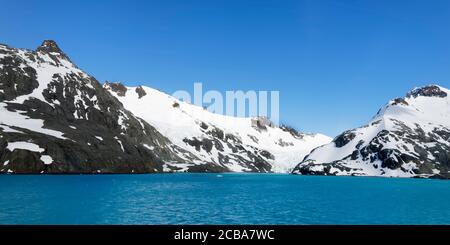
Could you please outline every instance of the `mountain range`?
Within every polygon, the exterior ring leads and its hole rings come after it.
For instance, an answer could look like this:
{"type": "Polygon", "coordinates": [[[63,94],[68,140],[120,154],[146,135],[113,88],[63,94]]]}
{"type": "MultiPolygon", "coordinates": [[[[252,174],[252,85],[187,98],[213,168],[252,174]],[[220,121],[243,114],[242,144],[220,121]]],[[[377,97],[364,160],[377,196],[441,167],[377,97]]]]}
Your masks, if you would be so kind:
{"type": "Polygon", "coordinates": [[[13,48],[6,45],[0,45],[0,173],[46,173],[51,174],[84,173],[225,172],[273,172],[309,175],[337,175],[403,177],[450,178],[450,107],[449,90],[437,85],[431,85],[411,90],[405,97],[394,99],[384,106],[367,125],[344,132],[333,139],[321,134],[310,134],[298,132],[289,126],[277,126],[264,117],[240,118],[215,114],[195,105],[181,101],[161,91],[143,86],[129,87],[117,82],[101,83],[76,66],[54,41],[46,40],[35,50],[13,48]]]}
{"type": "Polygon", "coordinates": [[[0,172],[7,173],[143,173],[180,171],[199,172],[227,172],[231,171],[262,172],[289,172],[311,149],[332,141],[329,137],[318,134],[302,134],[287,126],[279,127],[264,118],[236,118],[213,114],[201,108],[178,100],[166,94],[147,87],[128,88],[119,83],[101,83],[77,67],[54,41],[46,40],[36,50],[18,49],[0,44],[0,172]]]}

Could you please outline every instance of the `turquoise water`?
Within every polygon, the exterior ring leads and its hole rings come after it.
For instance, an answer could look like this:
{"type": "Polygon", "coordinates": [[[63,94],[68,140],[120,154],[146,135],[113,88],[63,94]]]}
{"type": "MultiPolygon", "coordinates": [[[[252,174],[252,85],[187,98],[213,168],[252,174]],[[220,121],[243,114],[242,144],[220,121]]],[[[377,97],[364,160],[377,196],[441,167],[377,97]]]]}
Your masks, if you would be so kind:
{"type": "Polygon", "coordinates": [[[16,175],[0,175],[0,224],[450,224],[450,182],[438,180],[370,178],[364,177],[335,177],[258,174],[156,174],[154,175],[72,175],[68,176],[32,175],[28,176],[16,175]]]}

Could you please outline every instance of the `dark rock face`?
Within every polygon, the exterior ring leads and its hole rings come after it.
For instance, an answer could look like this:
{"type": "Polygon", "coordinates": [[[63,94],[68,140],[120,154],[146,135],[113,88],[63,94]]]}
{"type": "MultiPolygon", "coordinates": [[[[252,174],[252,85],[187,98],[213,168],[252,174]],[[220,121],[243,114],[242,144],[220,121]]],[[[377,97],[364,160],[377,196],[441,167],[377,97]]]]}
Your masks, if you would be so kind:
{"type": "Polygon", "coordinates": [[[37,77],[36,72],[33,68],[29,67],[25,67],[21,69],[16,69],[24,63],[20,58],[13,55],[15,51],[10,49],[0,49],[0,57],[3,57],[0,64],[0,92],[0,101],[7,100],[12,100],[17,97],[23,95],[31,93],[34,89],[38,87],[37,77]]]}
{"type": "Polygon", "coordinates": [[[441,90],[438,86],[434,85],[429,85],[431,86],[427,86],[420,88],[415,89],[407,94],[407,97],[414,97],[414,98],[419,96],[432,97],[440,97],[442,98],[447,96],[447,93],[441,90]]]}
{"type": "Polygon", "coordinates": [[[227,169],[226,164],[233,162],[239,163],[239,165],[243,167],[244,171],[251,172],[271,172],[272,167],[268,160],[274,160],[274,156],[270,152],[263,150],[244,144],[239,137],[230,134],[226,134],[220,129],[212,125],[209,125],[202,121],[199,125],[207,136],[206,138],[198,139],[196,137],[183,139],[183,142],[191,146],[195,147],[196,151],[209,153],[213,150],[219,152],[219,162],[222,166],[223,169],[227,169]],[[225,144],[232,150],[232,153],[228,154],[223,153],[225,144]]]}
{"type": "MultiPolygon", "coordinates": [[[[165,161],[176,162],[181,160],[175,152],[183,151],[171,144],[171,142],[150,125],[123,108],[122,104],[99,84],[96,79],[84,73],[74,65],[53,41],[46,41],[36,51],[20,50],[0,45],[0,116],[0,172],[27,173],[142,173],[161,172],[165,161]],[[37,151],[32,149],[10,148],[14,144],[26,144],[34,145],[43,150],[37,151]],[[14,121],[11,115],[29,119],[14,121]],[[24,121],[28,123],[35,126],[27,126],[24,121]],[[44,159],[52,159],[50,163],[44,159]]],[[[126,93],[122,86],[115,84],[109,84],[118,91],[126,93]]]]}
{"type": "Polygon", "coordinates": [[[350,131],[347,131],[335,138],[337,139],[334,140],[335,145],[339,148],[344,146],[349,142],[355,138],[355,134],[350,131]]]}

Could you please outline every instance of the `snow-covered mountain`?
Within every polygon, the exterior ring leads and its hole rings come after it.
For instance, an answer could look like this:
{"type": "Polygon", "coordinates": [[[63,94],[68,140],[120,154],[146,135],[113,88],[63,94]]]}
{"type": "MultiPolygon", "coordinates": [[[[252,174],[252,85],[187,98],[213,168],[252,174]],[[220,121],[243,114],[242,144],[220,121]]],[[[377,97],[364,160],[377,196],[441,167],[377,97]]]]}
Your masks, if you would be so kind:
{"type": "Polygon", "coordinates": [[[78,68],[59,48],[55,42],[47,40],[36,50],[17,49],[4,45],[0,45],[0,172],[29,173],[125,173],[162,172],[164,162],[181,160],[177,155],[182,150],[177,147],[150,125],[123,108],[122,104],[103,88],[99,82],[78,68]]]}
{"type": "Polygon", "coordinates": [[[54,41],[48,40],[35,50],[19,49],[0,44],[0,173],[141,173],[175,171],[208,172],[241,171],[266,172],[285,172],[293,168],[298,161],[312,149],[331,140],[327,136],[302,134],[286,127],[280,128],[263,119],[233,118],[212,114],[200,108],[179,101],[165,94],[150,88],[126,88],[119,84],[107,84],[103,86],[93,77],[78,68],[54,41]]]}
{"type": "Polygon", "coordinates": [[[336,137],[333,142],[315,149],[294,169],[293,173],[299,174],[342,175],[356,175],[398,177],[423,177],[450,178],[450,90],[436,85],[431,85],[412,90],[403,98],[398,98],[391,101],[379,111],[373,119],[366,125],[357,129],[349,130],[336,137]]]}
{"type": "MultiPolygon", "coordinates": [[[[154,127],[173,143],[187,152],[179,155],[186,163],[181,169],[187,169],[193,166],[200,166],[207,163],[214,164],[236,172],[248,171],[267,172],[288,172],[314,148],[330,142],[332,138],[319,134],[304,134],[287,127],[279,127],[264,118],[238,118],[211,113],[203,108],[179,100],[167,94],[148,87],[126,87],[119,83],[107,83],[103,86],[114,95],[123,104],[125,108],[144,120],[154,127]]],[[[171,165],[167,163],[167,167],[176,170],[180,168],[180,164],[171,165]]]]}

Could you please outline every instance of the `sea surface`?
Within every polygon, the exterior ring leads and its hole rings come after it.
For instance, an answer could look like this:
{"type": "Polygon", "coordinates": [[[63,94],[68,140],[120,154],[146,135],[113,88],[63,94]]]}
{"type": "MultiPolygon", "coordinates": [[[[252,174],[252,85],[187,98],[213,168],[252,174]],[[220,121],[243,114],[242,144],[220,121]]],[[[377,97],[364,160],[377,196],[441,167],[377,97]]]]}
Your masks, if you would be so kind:
{"type": "Polygon", "coordinates": [[[150,174],[143,175],[0,175],[0,224],[450,224],[450,181],[438,180],[354,177],[299,176],[278,174],[150,174]]]}

